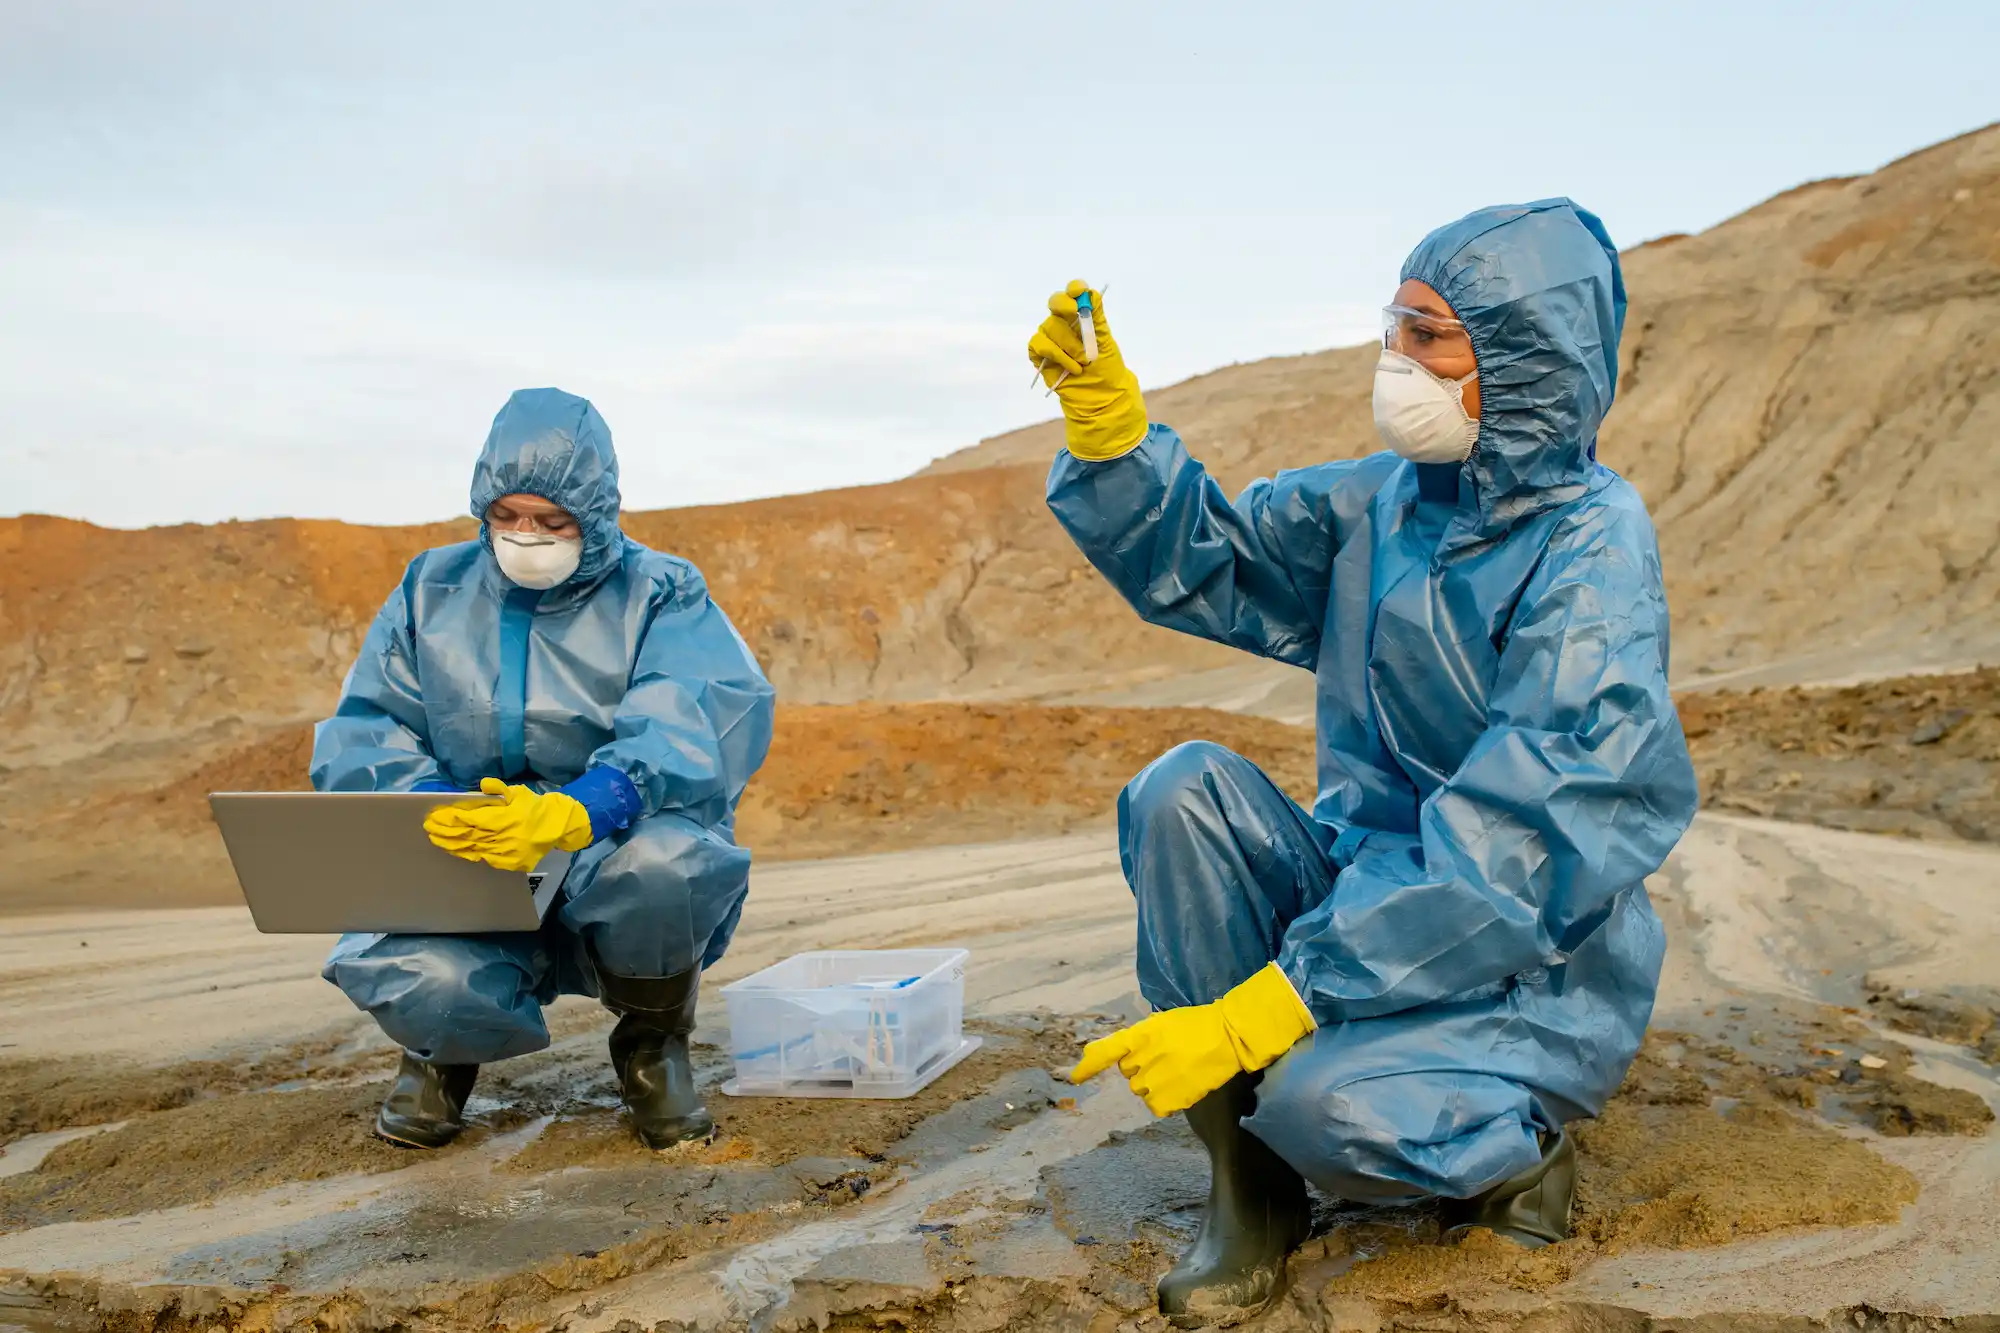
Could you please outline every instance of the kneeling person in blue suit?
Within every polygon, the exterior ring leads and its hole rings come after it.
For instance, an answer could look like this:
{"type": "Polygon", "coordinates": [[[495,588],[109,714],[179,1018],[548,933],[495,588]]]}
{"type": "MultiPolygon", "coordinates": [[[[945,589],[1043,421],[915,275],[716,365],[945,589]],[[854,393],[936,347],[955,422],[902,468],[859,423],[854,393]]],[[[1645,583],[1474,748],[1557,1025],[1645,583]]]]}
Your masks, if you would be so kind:
{"type": "Polygon", "coordinates": [[[1374,417],[1389,452],[1280,473],[1229,500],[1169,428],[1152,423],[1094,299],[1095,360],[1085,364],[1077,314],[1081,283],[1056,296],[1028,351],[1063,402],[1068,444],[1048,476],[1048,504],[1087,558],[1146,619],[1316,673],[1319,794],[1302,810],[1249,761],[1209,743],[1170,750],[1129,784],[1118,806],[1122,863],[1138,903],[1137,975],[1154,1015],[1087,1048],[1077,1079],[1117,1066],[1158,1115],[1185,1110],[1215,1169],[1202,1233],[1159,1290],[1167,1314],[1222,1314],[1268,1301],[1308,1223],[1304,1180],[1345,1199],[1390,1205],[1437,1197],[1448,1233],[1479,1224],[1531,1246],[1567,1235],[1574,1168],[1564,1122],[1597,1113],[1630,1064],[1650,1020],[1665,936],[1643,887],[1693,818],[1697,786],[1668,686],[1668,614],[1654,532],[1640,496],[1594,457],[1598,429],[1612,403],[1625,299],[1616,251],[1593,214],[1561,199],[1477,212],[1429,235],[1406,261],[1375,374],[1374,417]]]}
{"type": "Polygon", "coordinates": [[[609,1051],[638,1134],[653,1148],[708,1134],[713,1125],[695,1089],[687,1052],[701,971],[723,956],[742,910],[751,856],[733,839],[734,808],[772,741],[773,688],[691,564],[644,547],[621,533],[617,463],[608,426],[587,400],[553,389],[517,391],[495,418],[474,474],[471,511],[483,521],[479,539],[418,555],[375,619],[332,717],[316,728],[311,780],[320,791],[481,790],[504,799],[496,806],[435,811],[426,824],[434,843],[466,859],[524,871],[555,847],[576,853],[557,904],[538,933],[469,935],[350,935],[339,941],[323,972],[405,1050],[399,1074],[377,1117],[377,1133],[396,1143],[432,1149],[453,1139],[480,1064],[540,1050],[550,1042],[541,1008],[560,994],[596,995],[617,1016],[609,1051]]]}

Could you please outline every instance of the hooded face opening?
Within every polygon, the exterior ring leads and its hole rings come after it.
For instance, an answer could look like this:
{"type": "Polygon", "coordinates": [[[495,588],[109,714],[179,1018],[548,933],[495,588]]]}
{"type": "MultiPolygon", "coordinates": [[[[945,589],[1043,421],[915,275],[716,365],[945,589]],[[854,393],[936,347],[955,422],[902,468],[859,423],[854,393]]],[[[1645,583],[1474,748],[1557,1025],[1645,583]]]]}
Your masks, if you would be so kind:
{"type": "Polygon", "coordinates": [[[1464,381],[1460,396],[1468,418],[1479,420],[1481,403],[1478,379],[1472,378],[1478,366],[1473,344],[1457,314],[1436,290],[1420,280],[1408,279],[1397,288],[1390,310],[1395,318],[1385,337],[1385,346],[1418,362],[1442,380],[1464,381]]]}
{"type": "Polygon", "coordinates": [[[1464,325],[1478,369],[1479,435],[1465,470],[1477,503],[1477,520],[1447,538],[1446,545],[1465,545],[1497,535],[1527,517],[1580,496],[1594,483],[1598,432],[1615,396],[1619,340],[1627,302],[1616,250],[1600,220],[1568,199],[1556,198],[1479,210],[1430,233],[1407,258],[1400,277],[1428,287],[1464,325]]]}
{"type": "Polygon", "coordinates": [[[583,590],[595,585],[620,559],[618,467],[608,425],[586,399],[551,388],[516,391],[496,416],[474,471],[470,510],[483,524],[483,537],[490,546],[498,508],[509,510],[517,520],[549,517],[550,508],[568,517],[575,527],[568,535],[582,538],[581,561],[566,586],[583,590]]]}
{"type": "Polygon", "coordinates": [[[487,507],[485,522],[489,530],[495,532],[513,532],[547,536],[562,540],[580,539],[580,528],[574,516],[561,506],[541,496],[523,493],[515,493],[499,497],[487,507]]]}

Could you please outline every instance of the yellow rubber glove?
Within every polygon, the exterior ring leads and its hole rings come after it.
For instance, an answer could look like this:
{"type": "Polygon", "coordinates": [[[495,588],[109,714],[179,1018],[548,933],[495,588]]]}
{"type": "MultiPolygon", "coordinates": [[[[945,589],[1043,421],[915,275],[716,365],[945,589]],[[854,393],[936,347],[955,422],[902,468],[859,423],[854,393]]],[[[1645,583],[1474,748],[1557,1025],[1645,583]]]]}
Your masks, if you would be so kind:
{"type": "Polygon", "coordinates": [[[530,872],[550,850],[581,851],[593,842],[588,809],[563,792],[537,793],[522,785],[508,785],[497,778],[485,778],[479,787],[483,795],[503,797],[502,805],[442,806],[429,813],[424,826],[433,844],[465,860],[485,863],[505,871],[530,872]]]}
{"type": "Polygon", "coordinates": [[[1040,370],[1045,384],[1052,386],[1063,408],[1067,446],[1072,455],[1086,461],[1105,461],[1127,453],[1145,439],[1149,423],[1137,379],[1126,366],[1106,322],[1101,296],[1079,279],[1048,299],[1049,315],[1028,342],[1028,357],[1040,370]],[[1077,297],[1089,291],[1098,357],[1085,365],[1077,297]]]}
{"type": "Polygon", "coordinates": [[[1130,1027],[1088,1044],[1070,1080],[1080,1084],[1115,1064],[1156,1117],[1187,1109],[1240,1073],[1264,1069],[1317,1026],[1284,972],[1273,962],[1213,1003],[1160,1011],[1130,1027]]]}

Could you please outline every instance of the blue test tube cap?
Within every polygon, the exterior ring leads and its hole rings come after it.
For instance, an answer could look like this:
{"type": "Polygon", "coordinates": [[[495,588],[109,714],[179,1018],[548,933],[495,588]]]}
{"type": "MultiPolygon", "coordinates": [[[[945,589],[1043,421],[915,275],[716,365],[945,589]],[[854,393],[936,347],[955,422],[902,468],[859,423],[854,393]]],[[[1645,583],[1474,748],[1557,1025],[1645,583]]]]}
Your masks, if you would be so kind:
{"type": "Polygon", "coordinates": [[[1087,289],[1076,298],[1077,308],[1080,313],[1088,313],[1092,311],[1092,295],[1087,289]]]}

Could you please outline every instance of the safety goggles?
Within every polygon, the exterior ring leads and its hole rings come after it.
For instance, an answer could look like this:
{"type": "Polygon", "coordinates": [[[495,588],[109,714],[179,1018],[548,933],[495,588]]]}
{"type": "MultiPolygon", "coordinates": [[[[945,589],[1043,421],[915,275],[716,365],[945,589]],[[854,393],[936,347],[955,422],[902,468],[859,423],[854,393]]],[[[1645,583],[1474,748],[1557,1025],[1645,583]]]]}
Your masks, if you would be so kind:
{"type": "Polygon", "coordinates": [[[1455,318],[1433,314],[1406,305],[1392,304],[1383,308],[1382,346],[1421,362],[1430,357],[1456,355],[1470,351],[1469,337],[1463,323],[1455,318]]]}

